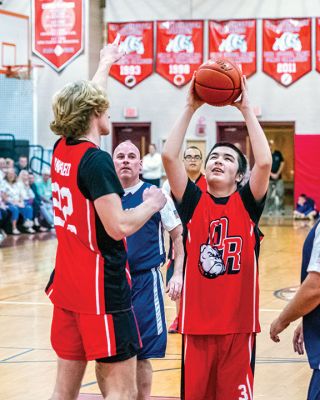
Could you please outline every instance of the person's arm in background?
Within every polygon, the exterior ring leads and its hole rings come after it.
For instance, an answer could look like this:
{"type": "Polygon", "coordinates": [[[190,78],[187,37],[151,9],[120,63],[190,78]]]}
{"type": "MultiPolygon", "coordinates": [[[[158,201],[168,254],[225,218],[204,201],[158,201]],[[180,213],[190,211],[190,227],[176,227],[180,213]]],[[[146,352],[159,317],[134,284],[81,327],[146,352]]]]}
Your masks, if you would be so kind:
{"type": "MultiPolygon", "coordinates": [[[[281,174],[284,168],[285,162],[283,158],[283,156],[282,159],[282,160],[279,167],[278,171],[274,173],[271,172],[270,174],[271,178],[275,180],[279,179],[279,177],[281,174]]],[[[282,156],[282,153],[281,155],[282,156]]]]}
{"type": "Polygon", "coordinates": [[[171,299],[174,301],[180,298],[183,282],[183,271],[184,257],[183,236],[183,232],[182,223],[175,228],[169,232],[171,238],[173,243],[174,253],[174,271],[172,277],[168,283],[166,291],[171,299]]]}
{"type": "Polygon", "coordinates": [[[273,341],[280,342],[279,335],[290,323],[307,314],[320,305],[320,226],[318,225],[316,229],[309,264],[307,270],[308,274],[295,296],[284,309],[276,320],[271,324],[270,331],[270,336],[273,341]]]}
{"type": "Polygon", "coordinates": [[[249,101],[246,78],[243,75],[241,82],[241,86],[242,90],[241,99],[232,105],[239,109],[243,116],[246,123],[255,162],[250,175],[249,183],[251,191],[256,201],[260,201],[265,195],[268,189],[270,173],[272,164],[272,157],[267,139],[258,121],[251,105],[249,101]]]}
{"type": "Polygon", "coordinates": [[[270,336],[273,341],[278,342],[280,341],[279,334],[280,333],[289,326],[290,323],[307,314],[310,312],[320,304],[320,273],[314,272],[310,272],[305,280],[302,284],[295,296],[284,309],[276,320],[272,324],[270,328],[270,336]]]}
{"type": "Polygon", "coordinates": [[[183,230],[181,220],[171,197],[161,189],[166,194],[167,202],[164,208],[160,212],[162,225],[169,234],[173,244],[174,252],[174,261],[175,259],[173,276],[168,283],[166,290],[169,296],[173,301],[177,300],[180,296],[182,288],[183,280],[184,247],[183,246],[183,230]]]}

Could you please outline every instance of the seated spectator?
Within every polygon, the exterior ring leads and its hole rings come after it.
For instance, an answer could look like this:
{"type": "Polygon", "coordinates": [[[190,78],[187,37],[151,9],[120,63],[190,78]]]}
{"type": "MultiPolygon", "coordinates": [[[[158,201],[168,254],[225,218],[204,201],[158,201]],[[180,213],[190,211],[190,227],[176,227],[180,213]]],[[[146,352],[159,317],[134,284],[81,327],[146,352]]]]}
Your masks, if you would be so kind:
{"type": "Polygon", "coordinates": [[[301,219],[308,218],[311,220],[313,220],[317,218],[319,214],[315,206],[315,202],[312,198],[308,197],[304,194],[300,194],[297,201],[296,208],[293,213],[293,214],[294,219],[301,219]]]}
{"type": "Polygon", "coordinates": [[[4,178],[6,173],[7,167],[5,158],[1,157],[0,158],[0,183],[4,178]]]}
{"type": "Polygon", "coordinates": [[[10,158],[7,158],[5,159],[6,163],[6,168],[7,170],[11,168],[15,169],[13,168],[15,168],[14,164],[14,160],[10,158]]]}
{"type": "Polygon", "coordinates": [[[42,173],[42,177],[38,180],[36,182],[37,189],[42,201],[49,203],[52,203],[52,191],[51,174],[50,169],[44,169],[42,173]]]}
{"type": "Polygon", "coordinates": [[[36,233],[33,229],[34,221],[33,204],[35,195],[30,186],[29,179],[29,174],[27,170],[21,170],[19,174],[17,182],[17,186],[19,191],[19,195],[24,205],[25,209],[23,216],[24,216],[24,221],[23,225],[26,229],[28,233],[36,233]],[[28,213],[27,211],[28,208],[28,213]]]}
{"type": "Polygon", "coordinates": [[[40,196],[35,180],[33,173],[29,172],[29,181],[30,187],[34,194],[33,211],[34,209],[34,219],[35,227],[38,228],[41,232],[46,231],[53,226],[53,211],[52,202],[51,198],[47,199],[45,195],[44,196],[40,196]]]}
{"type": "Polygon", "coordinates": [[[1,190],[0,191],[0,245],[6,236],[6,231],[10,231],[11,222],[10,220],[11,214],[3,199],[3,194],[1,190]]]}
{"type": "Polygon", "coordinates": [[[20,156],[18,161],[15,165],[15,169],[17,176],[19,175],[20,171],[24,170],[28,170],[28,158],[25,156],[20,156]]]}
{"type": "Polygon", "coordinates": [[[33,210],[31,205],[24,201],[22,192],[17,182],[17,177],[14,168],[9,168],[5,177],[3,186],[2,188],[4,201],[8,208],[11,213],[12,229],[12,234],[17,235],[21,234],[17,227],[17,223],[20,215],[23,220],[23,226],[26,230],[27,233],[34,233],[34,231],[31,227],[33,224],[32,220],[33,218],[33,210]]]}

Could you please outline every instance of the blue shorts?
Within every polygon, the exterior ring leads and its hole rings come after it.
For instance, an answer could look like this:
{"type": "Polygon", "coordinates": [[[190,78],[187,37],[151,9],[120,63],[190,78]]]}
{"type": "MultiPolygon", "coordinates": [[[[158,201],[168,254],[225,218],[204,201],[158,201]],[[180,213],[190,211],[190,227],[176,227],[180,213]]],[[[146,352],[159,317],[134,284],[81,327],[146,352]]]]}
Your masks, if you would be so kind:
{"type": "Polygon", "coordinates": [[[141,336],[143,348],[138,351],[137,359],[140,360],[152,358],[163,358],[165,355],[167,340],[167,332],[165,319],[163,293],[163,279],[159,268],[153,268],[150,270],[132,274],[132,298],[133,306],[141,336]]]}
{"type": "Polygon", "coordinates": [[[307,400],[320,400],[320,370],[313,370],[313,374],[311,379],[309,387],[307,400]]]}

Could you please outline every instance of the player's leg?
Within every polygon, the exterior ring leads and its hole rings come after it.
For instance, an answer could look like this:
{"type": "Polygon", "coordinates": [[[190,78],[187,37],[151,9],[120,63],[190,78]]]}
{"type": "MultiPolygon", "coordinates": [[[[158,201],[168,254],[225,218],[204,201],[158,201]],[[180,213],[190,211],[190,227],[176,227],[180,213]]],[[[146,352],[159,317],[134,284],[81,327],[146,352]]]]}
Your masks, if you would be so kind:
{"type": "Polygon", "coordinates": [[[276,181],[276,192],[279,199],[279,211],[284,212],[284,183],[282,179],[278,179],[280,180],[276,181]]]}
{"type": "Polygon", "coordinates": [[[217,353],[218,349],[216,345],[215,335],[183,335],[182,367],[181,378],[181,400],[216,400],[216,387],[217,365],[217,353]]]}
{"type": "Polygon", "coordinates": [[[136,274],[132,274],[132,297],[133,305],[140,333],[143,346],[139,351],[137,355],[138,362],[137,373],[138,400],[150,399],[152,381],[152,371],[151,364],[148,360],[151,358],[163,358],[165,354],[167,339],[167,335],[165,319],[163,293],[163,285],[162,276],[159,268],[154,268],[143,273],[136,274]]]}
{"type": "Polygon", "coordinates": [[[108,362],[96,362],[96,376],[99,387],[104,399],[109,400],[136,400],[137,396],[136,377],[136,357],[135,356],[124,361],[108,362]]]}
{"type": "Polygon", "coordinates": [[[313,374],[311,379],[309,387],[307,400],[320,400],[320,370],[313,370],[313,374]]]}
{"type": "Polygon", "coordinates": [[[255,334],[231,334],[218,336],[219,356],[217,378],[217,395],[216,400],[239,400],[253,400],[253,382],[254,374],[255,352],[255,334]]]}
{"type": "Polygon", "coordinates": [[[274,210],[273,211],[273,206],[274,200],[272,194],[274,185],[273,181],[270,181],[269,183],[267,195],[266,201],[266,205],[265,209],[267,213],[271,214],[274,210]]]}
{"type": "Polygon", "coordinates": [[[55,386],[53,394],[50,400],[76,400],[78,397],[82,380],[83,378],[87,363],[86,361],[82,361],[66,360],[58,358],[57,374],[55,386]]]}
{"type": "Polygon", "coordinates": [[[99,387],[105,399],[112,400],[128,400],[135,399],[136,393],[136,355],[141,346],[141,343],[134,314],[132,310],[112,314],[96,315],[80,314],[78,322],[86,355],[87,360],[96,360],[96,376],[99,387]]]}
{"type": "Polygon", "coordinates": [[[53,394],[51,398],[53,400],[73,400],[77,399],[87,362],[82,342],[81,336],[78,329],[75,313],[55,306],[54,309],[51,330],[51,340],[52,346],[58,356],[57,373],[56,382],[53,394]]]}
{"type": "Polygon", "coordinates": [[[138,360],[137,365],[137,379],[138,395],[137,400],[149,400],[151,391],[152,381],[152,367],[151,362],[147,359],[143,359],[145,360],[138,360]]]}

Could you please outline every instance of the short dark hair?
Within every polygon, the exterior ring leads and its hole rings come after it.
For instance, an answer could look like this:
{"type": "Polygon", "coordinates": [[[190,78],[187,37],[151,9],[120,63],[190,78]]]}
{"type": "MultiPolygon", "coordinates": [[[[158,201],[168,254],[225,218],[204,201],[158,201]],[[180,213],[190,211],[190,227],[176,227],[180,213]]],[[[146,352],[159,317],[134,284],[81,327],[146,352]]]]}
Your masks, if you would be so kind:
{"type": "Polygon", "coordinates": [[[244,176],[247,170],[247,160],[243,153],[234,145],[232,143],[226,142],[217,142],[212,148],[208,154],[205,161],[205,167],[214,148],[215,149],[218,147],[228,147],[232,149],[237,153],[238,157],[238,163],[239,167],[237,172],[244,176]]]}
{"type": "Polygon", "coordinates": [[[203,157],[201,150],[196,146],[188,146],[184,151],[183,157],[185,157],[186,151],[190,149],[198,150],[201,156],[201,160],[203,157]]]}

